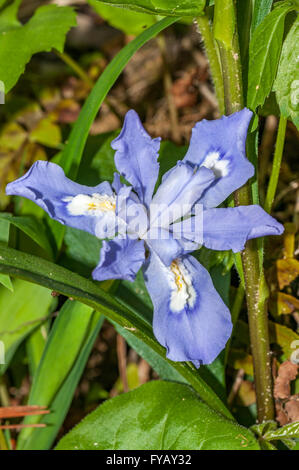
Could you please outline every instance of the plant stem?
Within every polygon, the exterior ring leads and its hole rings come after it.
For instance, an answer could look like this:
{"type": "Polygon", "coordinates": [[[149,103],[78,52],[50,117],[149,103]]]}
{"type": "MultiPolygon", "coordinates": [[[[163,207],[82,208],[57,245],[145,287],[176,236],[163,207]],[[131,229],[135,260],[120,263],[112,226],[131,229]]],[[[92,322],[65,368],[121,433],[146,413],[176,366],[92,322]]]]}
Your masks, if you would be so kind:
{"type": "MultiPolygon", "coordinates": [[[[272,380],[270,358],[268,325],[266,300],[268,294],[262,267],[260,261],[257,240],[249,240],[242,254],[242,261],[245,280],[251,347],[253,356],[255,383],[257,399],[258,417],[259,422],[274,419],[274,406],[272,392],[272,380]]],[[[225,105],[227,114],[243,109],[242,75],[236,21],[236,14],[233,0],[215,0],[215,12],[214,25],[215,37],[219,43],[224,81],[225,105]]],[[[235,205],[248,205],[252,203],[252,193],[250,183],[248,183],[234,193],[235,205]]]]}
{"type": "Polygon", "coordinates": [[[233,326],[233,329],[232,334],[228,341],[226,345],[225,351],[224,362],[225,366],[227,364],[230,347],[233,334],[234,334],[234,330],[240,314],[242,308],[243,300],[244,302],[245,291],[243,286],[241,282],[240,283],[237,289],[234,300],[231,307],[231,318],[233,326]]]}
{"type": "Polygon", "coordinates": [[[219,53],[217,49],[217,45],[215,41],[213,36],[211,27],[208,16],[206,15],[197,17],[196,21],[198,26],[199,31],[203,39],[206,52],[208,58],[216,95],[221,116],[225,113],[224,94],[223,80],[220,60],[219,57],[219,53]]]}
{"type": "Polygon", "coordinates": [[[94,84],[93,82],[88,75],[80,65],[75,61],[67,53],[58,51],[59,50],[54,49],[55,54],[66,64],[77,74],[79,78],[80,78],[85,82],[92,88],[94,84]]]}
{"type": "Polygon", "coordinates": [[[287,119],[281,115],[280,117],[277,136],[273,162],[270,179],[267,191],[264,209],[266,212],[270,213],[271,209],[274,199],[277,187],[279,176],[281,164],[283,153],[285,136],[287,123],[287,119]]]}

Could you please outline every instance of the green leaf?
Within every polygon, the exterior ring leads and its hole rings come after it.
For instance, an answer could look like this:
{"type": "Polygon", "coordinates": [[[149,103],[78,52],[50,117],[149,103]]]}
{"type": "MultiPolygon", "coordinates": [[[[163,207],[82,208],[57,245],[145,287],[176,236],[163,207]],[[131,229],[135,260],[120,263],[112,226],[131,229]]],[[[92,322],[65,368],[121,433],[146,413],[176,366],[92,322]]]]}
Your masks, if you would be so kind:
{"type": "Polygon", "coordinates": [[[140,13],[123,9],[115,10],[115,7],[103,4],[97,0],[88,0],[88,2],[96,12],[112,26],[122,31],[126,34],[131,35],[138,35],[157,21],[155,17],[144,13],[140,13]]]}
{"type": "Polygon", "coordinates": [[[4,274],[0,274],[0,284],[7,288],[8,289],[12,292],[13,292],[13,285],[9,275],[4,274]]]}
{"type": "Polygon", "coordinates": [[[106,449],[115,450],[214,450],[259,450],[259,445],[252,433],[245,428],[220,416],[199,400],[197,396],[188,386],[180,384],[153,380],[133,391],[108,400],[88,416],[58,443],[57,450],[102,450],[106,449]]]}
{"type": "Polygon", "coordinates": [[[4,82],[6,93],[16,84],[18,79],[25,69],[25,65],[30,61],[32,55],[38,52],[45,51],[50,51],[53,47],[62,52],[64,46],[65,36],[71,27],[76,25],[76,16],[73,10],[69,7],[59,7],[55,5],[46,5],[41,7],[36,10],[32,18],[24,25],[14,23],[14,30],[8,24],[0,36],[0,79],[4,82]]]}
{"type": "Polygon", "coordinates": [[[27,352],[29,368],[31,376],[34,376],[39,364],[47,341],[48,335],[48,329],[49,321],[46,321],[33,331],[29,336],[26,341],[26,352],[27,352]]]}
{"type": "Polygon", "coordinates": [[[19,345],[29,333],[35,329],[40,323],[45,321],[51,311],[51,307],[53,302],[53,298],[50,291],[44,287],[21,280],[14,281],[14,292],[12,293],[6,289],[0,287],[0,340],[4,343],[5,349],[5,356],[6,364],[0,367],[0,374],[5,371],[14,353],[19,345]]]}
{"type": "Polygon", "coordinates": [[[282,115],[286,118],[290,118],[299,129],[299,76],[298,71],[299,43],[298,39],[299,35],[299,18],[297,17],[286,38],[283,45],[276,79],[273,88],[276,93],[277,101],[282,115]]]}
{"type": "Polygon", "coordinates": [[[101,3],[103,3],[139,12],[149,13],[154,15],[173,16],[179,17],[182,16],[188,16],[195,17],[202,14],[205,7],[205,0],[132,0],[101,0],[101,3]]]}
{"type": "Polygon", "coordinates": [[[254,3],[252,16],[251,27],[251,32],[252,34],[255,30],[263,20],[269,13],[271,10],[273,0],[255,0],[254,3]]]}
{"type": "Polygon", "coordinates": [[[247,104],[254,112],[258,106],[264,104],[265,100],[270,93],[275,78],[282,45],[284,29],[285,18],[288,12],[293,9],[289,2],[280,2],[270,14],[268,14],[254,32],[250,43],[249,54],[249,66],[247,104]]]}
{"type": "MultiPolygon", "coordinates": [[[[28,404],[49,407],[53,399],[71,370],[74,364],[82,346],[93,314],[93,309],[79,302],[68,300],[63,306],[55,322],[46,345],[45,350],[34,378],[29,397],[28,404]]],[[[22,430],[19,439],[20,444],[26,440],[34,429],[30,428],[22,430]]],[[[24,421],[26,424],[39,422],[40,415],[27,417],[24,421]]]]}
{"type": "MultiPolygon", "coordinates": [[[[9,239],[10,222],[7,220],[1,220],[0,218],[0,241],[6,244],[7,246],[9,239]]],[[[13,287],[12,282],[9,275],[4,274],[0,274],[0,284],[2,285],[11,291],[13,291],[13,287]]]]}
{"type": "Polygon", "coordinates": [[[286,439],[293,438],[299,438],[299,421],[292,423],[284,426],[275,430],[270,430],[266,432],[263,436],[263,438],[269,441],[274,440],[286,439]]]}
{"type": "MultiPolygon", "coordinates": [[[[45,286],[55,291],[70,297],[92,307],[96,310],[104,314],[108,318],[121,326],[126,328],[143,341],[162,357],[165,358],[165,350],[154,338],[151,325],[146,319],[140,316],[109,294],[104,291],[96,284],[62,267],[40,258],[8,248],[3,245],[0,248],[0,273],[11,274],[45,286]]],[[[197,370],[192,364],[186,363],[178,363],[169,361],[174,367],[212,408],[225,415],[231,418],[231,414],[219,398],[201,376],[201,369],[197,370]]]]}
{"type": "Polygon", "coordinates": [[[91,270],[95,268],[99,261],[100,257],[100,249],[102,244],[101,240],[90,234],[81,230],[68,227],[66,227],[64,242],[66,246],[66,255],[61,260],[62,264],[71,269],[75,268],[80,269],[81,274],[90,277],[91,270]],[[88,247],[88,250],[85,248],[88,247]]]}
{"type": "MultiPolygon", "coordinates": [[[[22,0],[15,0],[0,12],[0,32],[5,31],[6,31],[17,28],[20,26],[20,22],[18,21],[17,16],[18,10],[22,0]]],[[[2,0],[2,2],[0,2],[0,7],[1,9],[6,2],[7,4],[7,0],[2,0]]]]}
{"type": "Polygon", "coordinates": [[[31,216],[13,216],[12,214],[4,213],[0,213],[0,221],[7,221],[15,226],[21,230],[33,240],[40,246],[52,257],[53,253],[51,245],[45,231],[45,227],[43,225],[41,221],[31,216]]]}
{"type": "Polygon", "coordinates": [[[83,107],[70,135],[68,142],[62,153],[59,163],[64,169],[67,175],[71,178],[76,178],[83,152],[90,128],[97,114],[99,109],[110,89],[122,72],[127,63],[137,50],[143,46],[148,41],[170,25],[178,20],[175,18],[165,18],[152,26],[124,47],[113,59],[105,69],[94,86],[83,107]]]}
{"type": "Polygon", "coordinates": [[[51,403],[51,413],[42,417],[40,423],[46,424],[46,428],[40,429],[34,429],[26,439],[25,441],[18,440],[18,448],[25,450],[47,450],[51,447],[63,423],[72,401],[76,389],[97,336],[105,318],[98,312],[94,312],[91,319],[85,338],[75,362],[51,403]]]}

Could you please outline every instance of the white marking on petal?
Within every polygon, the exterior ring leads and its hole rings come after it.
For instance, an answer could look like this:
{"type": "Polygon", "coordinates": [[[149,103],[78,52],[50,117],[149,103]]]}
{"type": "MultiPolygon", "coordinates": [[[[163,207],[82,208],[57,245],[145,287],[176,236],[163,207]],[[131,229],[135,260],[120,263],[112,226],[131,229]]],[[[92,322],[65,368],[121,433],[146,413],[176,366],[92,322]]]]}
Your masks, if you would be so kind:
{"type": "Polygon", "coordinates": [[[107,212],[111,212],[115,213],[116,205],[116,196],[114,195],[111,196],[94,193],[92,196],[81,194],[79,194],[73,197],[67,197],[62,200],[67,203],[67,209],[71,216],[75,216],[86,215],[97,216],[107,212]]]}
{"type": "Polygon", "coordinates": [[[204,161],[201,166],[204,166],[212,170],[217,178],[223,177],[227,175],[229,171],[229,160],[221,159],[221,156],[219,152],[213,151],[215,152],[210,152],[206,157],[204,161]]]}
{"type": "Polygon", "coordinates": [[[196,292],[193,286],[192,278],[182,260],[176,258],[171,264],[169,268],[166,268],[167,270],[170,288],[171,288],[170,309],[175,313],[182,311],[187,305],[192,308],[194,305],[196,298],[196,292]]]}

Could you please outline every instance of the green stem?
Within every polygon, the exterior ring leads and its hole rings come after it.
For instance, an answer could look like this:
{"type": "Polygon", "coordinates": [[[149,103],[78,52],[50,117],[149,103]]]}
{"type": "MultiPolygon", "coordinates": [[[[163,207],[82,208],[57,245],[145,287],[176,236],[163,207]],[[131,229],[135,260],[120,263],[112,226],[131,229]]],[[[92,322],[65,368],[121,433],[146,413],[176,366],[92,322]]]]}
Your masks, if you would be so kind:
{"type": "MultiPolygon", "coordinates": [[[[274,406],[272,392],[272,380],[270,358],[269,340],[266,299],[268,294],[263,272],[259,257],[257,240],[250,240],[241,254],[245,280],[250,336],[254,367],[255,384],[257,398],[258,418],[260,422],[273,419],[274,415],[274,406]]],[[[242,84],[242,76],[236,20],[234,0],[215,0],[214,32],[219,45],[224,79],[225,106],[227,115],[240,110],[244,107],[242,84]]],[[[252,192],[250,183],[248,183],[234,193],[235,205],[250,205],[252,201],[252,192]]]]}
{"type": "Polygon", "coordinates": [[[225,112],[224,95],[224,91],[222,74],[221,65],[217,48],[217,45],[214,39],[208,17],[206,15],[197,17],[197,24],[201,35],[204,42],[206,52],[209,62],[211,74],[213,80],[214,86],[220,112],[222,116],[225,112]]]}
{"type": "Polygon", "coordinates": [[[70,57],[67,53],[58,51],[59,50],[54,49],[55,54],[66,64],[77,74],[79,78],[80,78],[85,82],[92,88],[94,84],[93,82],[88,75],[80,65],[70,57]]]}
{"type": "Polygon", "coordinates": [[[287,119],[281,115],[279,122],[278,132],[277,135],[276,144],[273,162],[271,174],[266,197],[264,209],[269,213],[271,212],[271,208],[273,203],[277,187],[279,176],[281,164],[283,153],[286,129],[287,123],[287,119]]]}
{"type": "Polygon", "coordinates": [[[240,282],[231,307],[231,318],[233,326],[233,330],[231,336],[228,341],[225,350],[225,355],[224,362],[225,366],[227,364],[230,347],[233,334],[234,334],[234,330],[240,314],[242,308],[243,300],[244,302],[245,291],[243,286],[241,282],[240,282]]]}

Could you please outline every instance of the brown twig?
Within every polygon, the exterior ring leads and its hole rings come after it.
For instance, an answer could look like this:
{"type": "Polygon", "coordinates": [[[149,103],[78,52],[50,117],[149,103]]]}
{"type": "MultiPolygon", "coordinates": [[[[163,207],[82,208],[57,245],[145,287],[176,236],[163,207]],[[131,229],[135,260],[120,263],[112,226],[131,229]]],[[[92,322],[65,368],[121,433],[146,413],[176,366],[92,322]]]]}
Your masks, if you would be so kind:
{"type": "Polygon", "coordinates": [[[0,419],[4,419],[21,417],[29,415],[39,415],[48,414],[50,411],[44,408],[46,407],[34,406],[10,406],[8,407],[1,407],[0,410],[0,419]]]}
{"type": "Polygon", "coordinates": [[[241,385],[244,378],[245,373],[244,369],[240,369],[237,373],[232,387],[228,397],[227,400],[228,405],[230,406],[232,405],[237,394],[239,390],[241,385]]]}

